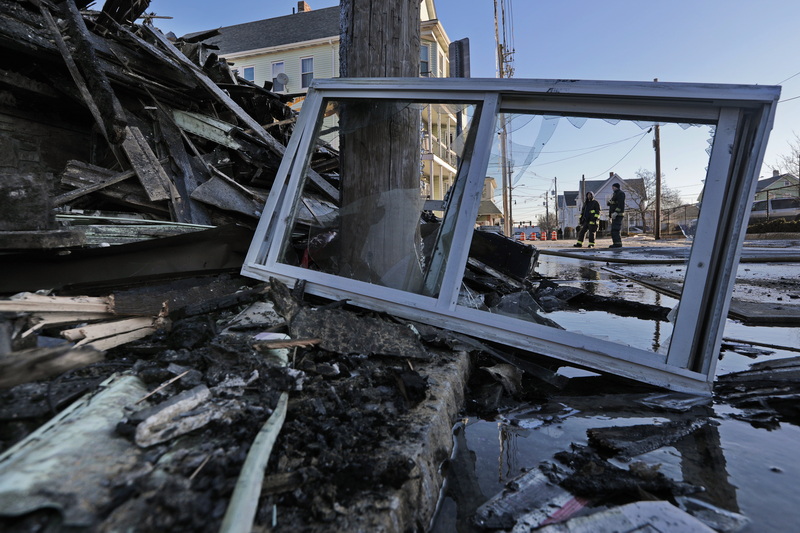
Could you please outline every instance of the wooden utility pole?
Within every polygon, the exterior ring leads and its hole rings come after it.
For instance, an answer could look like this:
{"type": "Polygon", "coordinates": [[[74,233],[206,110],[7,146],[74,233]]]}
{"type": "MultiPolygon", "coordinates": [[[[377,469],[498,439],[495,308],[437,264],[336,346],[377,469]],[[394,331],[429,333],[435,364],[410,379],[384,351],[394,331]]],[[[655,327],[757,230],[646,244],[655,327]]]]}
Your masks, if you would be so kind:
{"type": "MultiPolygon", "coordinates": [[[[340,275],[393,287],[413,290],[421,278],[415,252],[419,222],[420,140],[420,111],[406,102],[365,100],[345,103],[341,107],[340,127],[341,131],[341,256],[340,275]]],[[[342,77],[418,77],[420,45],[420,0],[342,0],[340,63],[342,77]]]]}
{"type": "Polygon", "coordinates": [[[558,216],[558,200],[557,177],[554,177],[554,207],[556,226],[556,232],[560,227],[558,216]]]}
{"type": "MultiPolygon", "coordinates": [[[[505,113],[500,114],[500,133],[501,167],[502,177],[501,182],[503,203],[504,225],[504,233],[508,236],[512,235],[513,220],[512,213],[512,194],[511,171],[509,163],[507,126],[505,113]]],[[[509,50],[507,39],[508,30],[506,26],[505,2],[511,0],[500,0],[500,12],[498,16],[498,0],[494,0],[494,9],[495,35],[497,55],[497,72],[499,78],[511,77],[514,69],[511,65],[514,50],[509,50]]]]}
{"type": "MultiPolygon", "coordinates": [[[[654,239],[659,240],[661,237],[661,171],[660,148],[660,125],[656,122],[654,130],[654,139],[653,143],[655,152],[655,196],[654,235],[654,239]]],[[[657,77],[653,81],[658,82],[657,77]]]]}

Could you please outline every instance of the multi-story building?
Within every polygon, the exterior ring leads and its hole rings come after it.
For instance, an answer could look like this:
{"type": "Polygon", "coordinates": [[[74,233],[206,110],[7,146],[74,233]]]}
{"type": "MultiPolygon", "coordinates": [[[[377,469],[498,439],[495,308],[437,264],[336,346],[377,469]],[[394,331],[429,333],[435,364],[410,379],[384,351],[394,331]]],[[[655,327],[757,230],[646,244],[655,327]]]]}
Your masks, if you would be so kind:
{"type": "MultiPolygon", "coordinates": [[[[298,109],[302,104],[303,96],[314,78],[339,77],[340,17],[340,6],[314,10],[307,2],[300,0],[293,14],[219,28],[217,35],[202,42],[218,47],[217,55],[232,64],[233,69],[243,78],[282,94],[298,109]]],[[[457,140],[457,113],[439,106],[427,106],[422,111],[422,164],[421,189],[423,197],[441,201],[455,179],[457,162],[453,147],[457,140]]],[[[449,73],[448,55],[450,40],[437,16],[434,0],[422,0],[421,7],[420,77],[447,77],[449,73]]]]}

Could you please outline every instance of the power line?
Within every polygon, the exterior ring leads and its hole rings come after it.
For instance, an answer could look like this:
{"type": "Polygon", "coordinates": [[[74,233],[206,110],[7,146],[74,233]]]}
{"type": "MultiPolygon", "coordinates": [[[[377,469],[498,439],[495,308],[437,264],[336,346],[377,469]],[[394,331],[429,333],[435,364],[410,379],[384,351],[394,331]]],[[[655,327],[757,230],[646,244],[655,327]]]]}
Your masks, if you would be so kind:
{"type": "Polygon", "coordinates": [[[603,172],[591,177],[590,180],[598,177],[603,176],[615,167],[628,156],[648,133],[649,132],[644,132],[630,150],[624,155],[615,163],[610,167],[603,172]]]}
{"type": "Polygon", "coordinates": [[[793,75],[777,83],[776,85],[780,85],[789,80],[799,75],[800,75],[800,72],[798,72],[793,75]]]}

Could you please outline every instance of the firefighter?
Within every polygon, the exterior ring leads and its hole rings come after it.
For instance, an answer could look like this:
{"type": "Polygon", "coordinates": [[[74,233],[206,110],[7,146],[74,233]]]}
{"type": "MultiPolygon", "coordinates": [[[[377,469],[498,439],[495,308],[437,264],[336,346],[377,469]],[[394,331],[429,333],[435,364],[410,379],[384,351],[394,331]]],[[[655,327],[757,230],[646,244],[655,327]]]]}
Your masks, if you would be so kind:
{"type": "Polygon", "coordinates": [[[609,219],[611,223],[611,227],[610,231],[612,243],[608,248],[618,248],[622,247],[621,235],[620,234],[625,206],[625,193],[621,191],[619,183],[614,183],[612,186],[613,193],[611,199],[608,200],[609,212],[609,219]]]}
{"type": "Polygon", "coordinates": [[[581,226],[578,234],[577,243],[572,246],[578,248],[582,247],[584,238],[588,232],[588,248],[593,248],[595,245],[595,237],[598,225],[600,214],[600,204],[595,200],[592,192],[587,192],[579,222],[581,226]]]}

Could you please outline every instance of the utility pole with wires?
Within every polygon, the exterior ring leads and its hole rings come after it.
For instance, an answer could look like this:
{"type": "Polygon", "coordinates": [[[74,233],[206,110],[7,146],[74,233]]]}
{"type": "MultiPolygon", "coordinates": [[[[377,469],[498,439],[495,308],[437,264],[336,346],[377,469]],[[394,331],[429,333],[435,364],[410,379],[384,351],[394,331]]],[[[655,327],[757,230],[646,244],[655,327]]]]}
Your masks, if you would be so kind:
{"type": "Polygon", "coordinates": [[[554,206],[556,226],[556,232],[561,228],[560,227],[558,216],[558,196],[557,177],[554,177],[554,206]]]}
{"type": "MultiPolygon", "coordinates": [[[[654,130],[654,137],[653,144],[655,152],[655,203],[654,226],[654,239],[659,240],[661,237],[661,171],[660,148],[660,125],[656,122],[654,130]]],[[[658,82],[658,78],[654,78],[654,82],[658,82]]]]}
{"type": "MultiPolygon", "coordinates": [[[[495,37],[497,50],[497,73],[499,78],[510,78],[513,74],[513,21],[511,0],[494,0],[495,37]],[[498,2],[500,10],[498,14],[498,2]]],[[[501,181],[503,204],[504,226],[504,233],[509,237],[513,226],[512,213],[512,197],[511,168],[509,164],[509,139],[505,114],[501,113],[500,118],[500,147],[502,180],[501,181]]]]}

